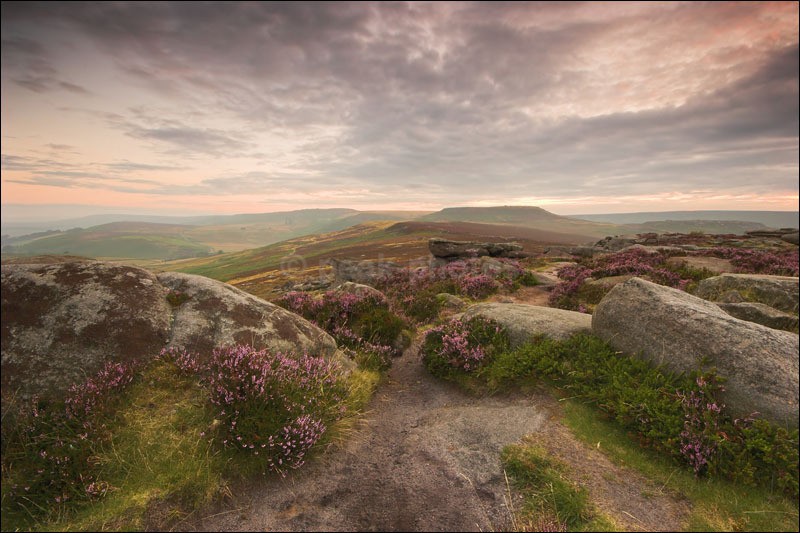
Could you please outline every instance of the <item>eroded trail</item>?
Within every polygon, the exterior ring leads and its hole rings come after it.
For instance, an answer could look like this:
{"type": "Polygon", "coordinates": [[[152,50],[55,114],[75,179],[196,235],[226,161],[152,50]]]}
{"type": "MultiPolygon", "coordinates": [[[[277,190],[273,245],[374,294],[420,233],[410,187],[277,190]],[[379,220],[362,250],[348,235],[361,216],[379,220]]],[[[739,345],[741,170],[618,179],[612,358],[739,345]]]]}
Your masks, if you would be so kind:
{"type": "Polygon", "coordinates": [[[502,448],[532,433],[551,449],[568,451],[568,463],[593,496],[598,496],[602,507],[624,528],[634,530],[673,530],[679,527],[684,506],[665,496],[643,498],[647,481],[611,465],[601,454],[576,441],[558,421],[558,403],[547,396],[470,397],[453,386],[434,379],[422,368],[416,342],[395,364],[370,404],[370,410],[346,443],[284,478],[260,479],[247,487],[237,487],[232,507],[192,525],[196,529],[210,531],[242,530],[263,531],[482,531],[501,530],[509,528],[508,491],[499,456],[502,448]],[[595,494],[594,486],[602,483],[601,494],[595,494]]]}

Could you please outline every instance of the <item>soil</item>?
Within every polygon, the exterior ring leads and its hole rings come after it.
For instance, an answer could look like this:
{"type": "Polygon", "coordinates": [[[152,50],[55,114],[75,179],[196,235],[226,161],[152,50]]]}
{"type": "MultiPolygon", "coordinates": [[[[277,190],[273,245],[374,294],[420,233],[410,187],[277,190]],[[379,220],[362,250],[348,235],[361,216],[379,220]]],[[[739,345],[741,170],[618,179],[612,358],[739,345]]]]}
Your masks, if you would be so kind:
{"type": "Polygon", "coordinates": [[[420,362],[418,339],[394,365],[372,400],[362,422],[342,444],[330,447],[322,456],[283,478],[277,476],[234,488],[235,497],[222,508],[211,510],[205,518],[182,524],[183,528],[207,531],[502,531],[511,528],[510,507],[519,506],[519,496],[510,492],[499,458],[502,448],[526,437],[534,439],[568,465],[571,478],[588,489],[592,502],[615,522],[619,530],[642,531],[678,531],[689,509],[688,504],[663,491],[638,474],[610,463],[600,451],[577,440],[560,421],[561,410],[557,401],[545,392],[474,397],[429,375],[420,362]]]}

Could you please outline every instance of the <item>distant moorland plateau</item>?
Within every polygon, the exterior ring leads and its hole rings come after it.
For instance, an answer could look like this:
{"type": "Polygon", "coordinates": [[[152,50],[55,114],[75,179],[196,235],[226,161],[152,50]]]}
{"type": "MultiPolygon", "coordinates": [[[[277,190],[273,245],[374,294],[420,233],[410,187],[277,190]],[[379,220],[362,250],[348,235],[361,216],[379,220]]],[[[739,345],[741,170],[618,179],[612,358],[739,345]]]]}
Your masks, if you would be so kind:
{"type": "MultiPolygon", "coordinates": [[[[393,235],[421,232],[429,236],[444,236],[456,233],[481,237],[519,238],[537,242],[575,244],[587,242],[609,235],[626,235],[649,232],[683,232],[700,231],[713,234],[741,234],[753,230],[798,226],[798,212],[756,211],[693,211],[561,216],[533,206],[504,206],[500,207],[454,207],[432,213],[419,211],[359,211],[352,209],[311,209],[283,212],[252,214],[183,217],[129,215],[97,215],[67,220],[2,224],[2,257],[41,255],[76,255],[103,259],[172,260],[203,257],[254,249],[299,237],[329,234],[366,224],[359,232],[363,239],[386,239],[385,235],[366,237],[377,223],[393,222],[399,225],[389,232],[393,235]]],[[[391,226],[379,224],[382,232],[391,226]]]]}

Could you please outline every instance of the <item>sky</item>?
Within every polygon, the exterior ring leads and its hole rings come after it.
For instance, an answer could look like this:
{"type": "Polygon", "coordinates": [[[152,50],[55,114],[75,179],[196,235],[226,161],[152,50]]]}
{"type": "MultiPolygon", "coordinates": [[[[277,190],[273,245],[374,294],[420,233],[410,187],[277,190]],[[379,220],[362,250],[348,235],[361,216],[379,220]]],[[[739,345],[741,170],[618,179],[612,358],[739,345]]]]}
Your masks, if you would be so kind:
{"type": "Polygon", "coordinates": [[[4,216],[56,218],[110,212],[180,214],[261,212],[313,208],[434,210],[454,206],[535,205],[559,214],[710,209],[755,210],[798,210],[798,3],[598,2],[460,2],[71,3],[2,2],[2,200],[4,216]]]}

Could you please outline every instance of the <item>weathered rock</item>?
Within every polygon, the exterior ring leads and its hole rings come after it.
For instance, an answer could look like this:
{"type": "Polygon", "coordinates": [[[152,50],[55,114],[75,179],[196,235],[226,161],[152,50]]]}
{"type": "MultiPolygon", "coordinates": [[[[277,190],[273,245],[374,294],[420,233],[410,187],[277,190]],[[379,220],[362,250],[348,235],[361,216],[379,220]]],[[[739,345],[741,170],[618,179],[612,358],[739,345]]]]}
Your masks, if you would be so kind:
{"type": "Polygon", "coordinates": [[[209,355],[215,347],[237,344],[249,344],[257,349],[268,348],[275,351],[290,352],[302,352],[325,357],[334,357],[338,348],[332,337],[303,318],[280,307],[224,283],[201,276],[172,272],[158,274],[159,283],[171,290],[182,293],[187,299],[173,310],[172,332],[169,345],[209,355]]]}
{"type": "Polygon", "coordinates": [[[478,316],[494,320],[507,328],[512,346],[518,346],[539,336],[562,340],[578,333],[587,333],[591,331],[591,316],[587,314],[564,310],[524,304],[502,303],[482,303],[471,306],[463,315],[465,320],[478,316]]]}
{"type": "Polygon", "coordinates": [[[303,318],[224,283],[199,276],[175,273],[153,274],[143,269],[99,262],[73,262],[45,265],[3,265],[2,270],[2,385],[4,391],[18,391],[23,395],[60,396],[72,384],[94,374],[107,362],[145,361],[157,355],[164,346],[182,347],[208,355],[215,347],[238,343],[279,351],[311,354],[340,359],[347,369],[353,364],[337,351],[334,339],[303,318]]]}
{"type": "Polygon", "coordinates": [[[610,276],[597,279],[590,279],[583,284],[586,286],[603,288],[601,289],[609,290],[617,285],[626,281],[634,277],[634,276],[629,274],[625,275],[610,276]]]}
{"type": "Polygon", "coordinates": [[[596,243],[594,247],[607,251],[611,251],[615,252],[634,244],[636,244],[636,239],[614,236],[608,236],[596,243]]]}
{"type": "Polygon", "coordinates": [[[677,257],[667,258],[667,264],[677,266],[684,264],[697,269],[706,269],[714,273],[719,274],[727,272],[731,272],[735,269],[729,260],[710,256],[695,256],[677,257]]]}
{"type": "Polygon", "coordinates": [[[437,238],[433,238],[428,241],[429,250],[434,257],[447,258],[465,258],[485,256],[496,257],[519,257],[518,252],[522,252],[522,246],[516,243],[492,243],[464,241],[455,241],[437,238]]]}
{"type": "Polygon", "coordinates": [[[798,335],[733,318],[716,305],[676,289],[662,286],[635,277],[611,290],[596,308],[592,320],[592,331],[620,351],[640,357],[678,372],[689,372],[698,368],[704,359],[728,380],[723,400],[736,415],[745,415],[755,411],[776,422],[798,426],[798,335]]]}
{"type": "Polygon", "coordinates": [[[797,313],[800,297],[797,277],[748,274],[732,274],[728,273],[705,279],[700,282],[695,292],[697,296],[708,300],[715,301],[728,291],[735,290],[747,301],[761,303],[789,313],[797,313]]]}
{"type": "Polygon", "coordinates": [[[634,250],[638,250],[651,255],[655,254],[664,253],[674,256],[682,256],[686,255],[686,251],[682,248],[674,246],[658,245],[652,245],[632,244],[634,245],[627,246],[619,250],[619,252],[626,252],[634,250]]]}
{"type": "Polygon", "coordinates": [[[361,298],[367,297],[371,297],[381,301],[387,300],[386,299],[385,295],[380,291],[371,286],[352,282],[345,282],[336,287],[335,292],[353,294],[361,298]]]}
{"type": "Polygon", "coordinates": [[[153,274],[140,268],[96,262],[69,262],[54,264],[22,265],[2,265],[2,391],[18,391],[25,397],[35,394],[46,397],[60,395],[72,384],[98,372],[107,361],[129,362],[151,358],[158,354],[169,338],[170,312],[164,291],[153,274]]]}
{"type": "Polygon", "coordinates": [[[787,233],[780,236],[781,240],[797,245],[800,244],[800,232],[794,231],[795,232],[787,233]]]}
{"type": "Polygon", "coordinates": [[[513,279],[518,277],[524,272],[519,267],[499,260],[491,257],[480,257],[477,262],[477,266],[483,274],[495,276],[501,275],[505,275],[513,279]]]}
{"type": "Polygon", "coordinates": [[[467,304],[463,299],[456,296],[452,294],[446,293],[441,293],[436,295],[437,300],[439,301],[443,308],[447,310],[456,312],[461,311],[466,308],[467,304]]]}
{"type": "Polygon", "coordinates": [[[296,283],[294,282],[289,282],[283,287],[285,290],[296,291],[308,291],[323,290],[329,288],[333,282],[329,279],[325,278],[321,278],[317,279],[311,279],[296,283]]]}
{"type": "Polygon", "coordinates": [[[600,251],[592,246],[582,245],[584,246],[576,246],[567,248],[567,251],[572,255],[580,257],[591,257],[600,251]]]}
{"type": "Polygon", "coordinates": [[[714,300],[716,304],[723,303],[739,303],[746,302],[745,298],[738,291],[734,290],[730,290],[725,292],[720,296],[714,300]]]}
{"type": "Polygon", "coordinates": [[[717,305],[727,313],[734,317],[766,326],[775,329],[793,332],[798,332],[798,316],[784,312],[761,303],[751,302],[741,302],[739,303],[718,303],[717,305]]]}
{"type": "Polygon", "coordinates": [[[765,230],[756,230],[746,231],[745,234],[752,237],[780,238],[785,232],[781,230],[771,229],[767,229],[765,230]]]}
{"type": "Polygon", "coordinates": [[[389,277],[396,272],[401,269],[400,265],[392,262],[372,261],[359,261],[340,259],[330,259],[329,262],[333,270],[334,278],[336,282],[345,282],[349,281],[373,286],[379,282],[389,277]]]}

